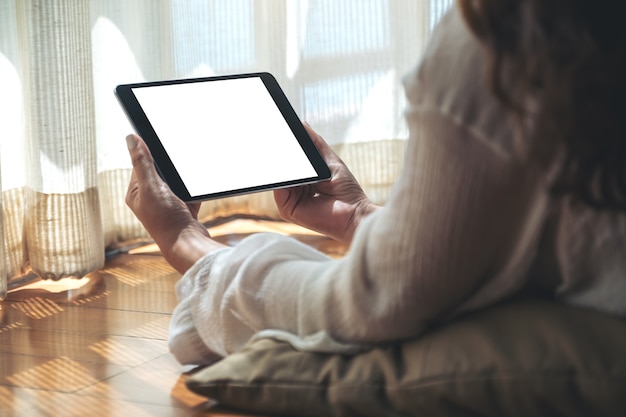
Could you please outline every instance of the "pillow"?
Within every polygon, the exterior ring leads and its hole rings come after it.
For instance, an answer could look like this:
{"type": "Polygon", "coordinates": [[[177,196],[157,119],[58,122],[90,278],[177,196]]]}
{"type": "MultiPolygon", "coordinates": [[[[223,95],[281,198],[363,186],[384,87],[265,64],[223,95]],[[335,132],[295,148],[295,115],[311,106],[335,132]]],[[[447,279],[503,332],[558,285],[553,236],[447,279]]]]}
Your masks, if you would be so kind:
{"type": "Polygon", "coordinates": [[[217,401],[220,405],[245,411],[276,415],[299,416],[534,416],[626,416],[626,321],[591,311],[574,308],[548,301],[534,299],[517,301],[489,308],[465,317],[413,340],[353,356],[299,352],[286,343],[270,340],[261,340],[213,365],[190,376],[186,382],[189,389],[217,401]]]}

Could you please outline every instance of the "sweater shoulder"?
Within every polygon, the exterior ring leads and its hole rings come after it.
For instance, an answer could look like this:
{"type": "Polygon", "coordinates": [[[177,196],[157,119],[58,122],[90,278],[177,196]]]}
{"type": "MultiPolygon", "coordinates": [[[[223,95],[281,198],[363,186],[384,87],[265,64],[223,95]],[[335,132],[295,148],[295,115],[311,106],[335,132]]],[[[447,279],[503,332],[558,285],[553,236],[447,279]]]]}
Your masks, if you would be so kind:
{"type": "Polygon", "coordinates": [[[516,119],[498,100],[488,86],[488,72],[487,55],[485,49],[470,31],[458,10],[453,7],[443,18],[432,34],[430,41],[419,65],[403,79],[410,111],[436,111],[454,123],[472,132],[472,136],[484,141],[506,153],[512,155],[519,151],[520,141],[516,119]]]}

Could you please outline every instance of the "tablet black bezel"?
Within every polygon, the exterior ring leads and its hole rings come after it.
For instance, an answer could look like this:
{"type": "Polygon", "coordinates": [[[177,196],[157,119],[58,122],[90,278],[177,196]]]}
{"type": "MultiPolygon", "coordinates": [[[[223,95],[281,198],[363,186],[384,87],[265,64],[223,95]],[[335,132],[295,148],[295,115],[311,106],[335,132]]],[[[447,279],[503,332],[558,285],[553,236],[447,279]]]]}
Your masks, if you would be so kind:
{"type": "MultiPolygon", "coordinates": [[[[160,175],[178,197],[187,202],[208,200],[306,184],[310,184],[330,179],[332,174],[274,76],[266,72],[249,73],[197,78],[182,79],[148,82],[125,84],[118,85],[115,89],[115,94],[137,134],[141,136],[150,150],[160,175]],[[132,90],[140,88],[178,84],[210,82],[224,80],[255,77],[260,78],[316,172],[318,176],[307,178],[302,178],[284,182],[267,184],[227,191],[196,196],[191,196],[188,190],[158,137],[132,90]]],[[[245,123],[244,114],[241,121],[245,123]]]]}

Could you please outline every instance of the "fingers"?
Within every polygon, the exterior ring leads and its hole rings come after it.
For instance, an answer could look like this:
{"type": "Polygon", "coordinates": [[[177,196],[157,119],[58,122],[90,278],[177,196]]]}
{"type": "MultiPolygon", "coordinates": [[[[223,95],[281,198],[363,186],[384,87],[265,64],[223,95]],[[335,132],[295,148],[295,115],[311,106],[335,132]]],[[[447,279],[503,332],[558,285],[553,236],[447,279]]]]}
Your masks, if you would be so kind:
{"type": "Polygon", "coordinates": [[[323,158],[327,163],[334,159],[340,159],[327,142],[323,138],[323,137],[313,130],[313,129],[308,123],[304,122],[303,124],[306,130],[309,134],[315,145],[319,151],[323,158]]]}
{"type": "Polygon", "coordinates": [[[127,206],[136,214],[141,208],[141,194],[152,187],[158,185],[161,180],[154,165],[154,161],[150,152],[142,139],[138,135],[131,134],[126,137],[127,144],[133,167],[125,199],[127,206]]]}
{"type": "Polygon", "coordinates": [[[133,175],[138,182],[143,183],[153,181],[158,178],[160,178],[156,170],[152,156],[149,150],[142,139],[138,135],[131,134],[126,137],[127,145],[130,154],[133,167],[133,175]]]}
{"type": "Polygon", "coordinates": [[[328,146],[322,137],[315,131],[313,129],[308,123],[304,122],[303,124],[305,128],[305,129],[313,141],[320,151],[324,148],[328,146]]]}

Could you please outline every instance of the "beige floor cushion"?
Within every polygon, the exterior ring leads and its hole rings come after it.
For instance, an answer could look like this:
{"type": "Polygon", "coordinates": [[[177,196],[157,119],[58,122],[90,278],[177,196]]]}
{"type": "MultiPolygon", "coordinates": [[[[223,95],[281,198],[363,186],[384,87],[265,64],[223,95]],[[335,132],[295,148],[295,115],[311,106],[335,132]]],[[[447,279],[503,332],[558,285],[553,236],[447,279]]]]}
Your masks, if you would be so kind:
{"type": "Polygon", "coordinates": [[[218,401],[221,405],[247,411],[276,415],[299,416],[546,416],[626,416],[626,321],[589,311],[577,309],[546,301],[535,299],[513,302],[483,310],[433,331],[415,340],[353,356],[346,356],[298,352],[285,343],[269,340],[258,341],[246,349],[192,375],[187,383],[191,390],[218,401]]]}

